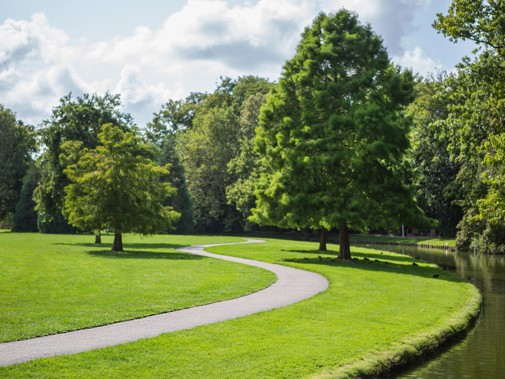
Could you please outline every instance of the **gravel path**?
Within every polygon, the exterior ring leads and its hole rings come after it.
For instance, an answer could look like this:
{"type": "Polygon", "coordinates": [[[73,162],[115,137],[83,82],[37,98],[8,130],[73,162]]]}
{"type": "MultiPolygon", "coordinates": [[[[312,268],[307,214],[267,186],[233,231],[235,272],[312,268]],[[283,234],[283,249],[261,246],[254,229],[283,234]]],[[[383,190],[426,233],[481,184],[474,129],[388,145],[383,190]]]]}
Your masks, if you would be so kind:
{"type": "MultiPolygon", "coordinates": [[[[219,255],[205,252],[204,248],[219,245],[215,244],[194,246],[177,249],[184,252],[250,265],[271,271],[277,275],[278,279],[273,285],[255,293],[234,299],[196,307],[93,328],[19,341],[0,343],[0,365],[4,366],[50,356],[79,353],[84,351],[131,342],[144,338],[151,338],[162,334],[228,320],[289,305],[311,297],[325,290],[329,285],[327,280],[319,274],[279,265],[240,258],[219,255]]],[[[249,240],[244,243],[252,243],[263,242],[258,240],[249,240]]]]}

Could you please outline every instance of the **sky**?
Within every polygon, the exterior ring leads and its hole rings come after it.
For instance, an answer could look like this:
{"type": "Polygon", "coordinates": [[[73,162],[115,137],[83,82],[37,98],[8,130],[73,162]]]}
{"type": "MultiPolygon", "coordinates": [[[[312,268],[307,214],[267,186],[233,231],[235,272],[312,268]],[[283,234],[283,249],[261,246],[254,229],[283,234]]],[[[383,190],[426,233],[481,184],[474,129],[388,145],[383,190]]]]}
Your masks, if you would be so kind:
{"type": "Polygon", "coordinates": [[[431,27],[437,13],[446,13],[451,0],[89,0],[83,1],[55,0],[0,0],[0,103],[15,112],[19,120],[35,126],[48,119],[60,98],[71,92],[76,97],[88,92],[102,95],[107,91],[120,94],[125,111],[132,115],[138,126],[143,127],[167,100],[184,98],[192,92],[212,92],[221,76],[237,77],[245,75],[255,75],[275,80],[279,78],[284,62],[293,56],[303,30],[321,11],[330,12],[344,8],[357,12],[362,23],[370,23],[374,31],[381,36],[392,60],[397,64],[424,75],[442,70],[451,71],[464,55],[470,55],[474,46],[469,43],[453,44],[431,27]]]}

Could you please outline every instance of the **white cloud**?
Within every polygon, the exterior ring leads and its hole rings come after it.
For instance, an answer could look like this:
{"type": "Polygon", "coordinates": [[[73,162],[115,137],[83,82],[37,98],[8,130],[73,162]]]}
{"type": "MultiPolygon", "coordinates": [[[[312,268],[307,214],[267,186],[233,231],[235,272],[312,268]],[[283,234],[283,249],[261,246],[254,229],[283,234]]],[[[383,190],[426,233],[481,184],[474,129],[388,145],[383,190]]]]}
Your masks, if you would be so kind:
{"type": "Polygon", "coordinates": [[[425,76],[425,75],[439,71],[442,69],[442,64],[425,55],[424,51],[419,47],[415,47],[413,50],[405,51],[403,55],[399,57],[393,57],[393,60],[398,64],[404,67],[412,69],[414,73],[417,73],[425,76]]]}
{"type": "Polygon", "coordinates": [[[234,5],[224,0],[189,0],[181,10],[169,16],[161,27],[154,29],[145,26],[136,28],[129,36],[93,43],[82,40],[71,40],[65,32],[54,28],[42,13],[37,13],[28,21],[6,20],[0,27],[0,102],[14,110],[25,122],[38,123],[48,116],[60,98],[72,90],[75,96],[87,92],[103,93],[107,90],[120,93],[126,110],[130,112],[141,126],[153,116],[168,99],[186,96],[189,92],[212,90],[219,76],[236,76],[249,74],[277,78],[285,61],[293,55],[302,31],[320,11],[335,11],[343,7],[357,11],[364,22],[371,22],[374,29],[383,36],[385,43],[393,54],[398,55],[397,62],[424,71],[435,64],[419,50],[403,52],[401,37],[411,25],[416,10],[426,5],[429,0],[261,0],[234,5]]]}

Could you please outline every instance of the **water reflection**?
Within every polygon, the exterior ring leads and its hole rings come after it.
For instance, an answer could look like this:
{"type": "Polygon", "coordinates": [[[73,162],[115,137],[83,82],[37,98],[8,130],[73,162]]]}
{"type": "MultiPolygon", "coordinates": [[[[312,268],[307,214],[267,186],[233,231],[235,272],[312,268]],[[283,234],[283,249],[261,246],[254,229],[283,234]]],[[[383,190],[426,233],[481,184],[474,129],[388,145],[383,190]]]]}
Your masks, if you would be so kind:
{"type": "Polygon", "coordinates": [[[471,379],[484,378],[505,378],[505,257],[456,252],[449,252],[392,246],[387,248],[380,246],[385,250],[399,252],[418,257],[423,260],[435,263],[446,269],[455,269],[458,275],[471,281],[478,287],[483,295],[483,305],[481,314],[475,326],[464,340],[454,346],[436,358],[422,364],[404,373],[398,374],[396,378],[417,378],[421,379],[442,378],[453,379],[467,378],[471,379]]]}

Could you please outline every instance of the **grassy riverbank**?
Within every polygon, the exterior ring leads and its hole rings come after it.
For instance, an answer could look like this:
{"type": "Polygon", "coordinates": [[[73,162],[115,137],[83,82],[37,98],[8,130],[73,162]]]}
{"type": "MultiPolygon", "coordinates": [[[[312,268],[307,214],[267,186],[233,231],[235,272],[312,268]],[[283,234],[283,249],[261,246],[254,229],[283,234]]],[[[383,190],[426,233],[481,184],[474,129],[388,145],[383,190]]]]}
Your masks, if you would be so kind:
{"type": "MultiPolygon", "coordinates": [[[[360,261],[342,262],[335,260],[337,246],[331,245],[328,255],[313,251],[314,243],[279,240],[270,240],[264,244],[214,247],[211,251],[288,265],[321,273],[330,280],[330,289],[313,298],[291,306],[230,321],[165,335],[155,338],[70,356],[50,358],[0,369],[0,377],[50,377],[116,378],[135,377],[208,378],[351,377],[365,374],[372,375],[436,347],[448,336],[465,328],[473,315],[478,311],[480,296],[474,286],[458,279],[454,274],[420,262],[415,266],[409,257],[379,251],[352,247],[353,254],[360,261]]],[[[176,285],[170,292],[175,294],[179,291],[176,285]]]]}
{"type": "Polygon", "coordinates": [[[178,247],[204,243],[244,241],[240,238],[200,236],[157,236],[146,238],[129,235],[125,236],[125,253],[111,253],[112,236],[102,236],[103,246],[93,245],[94,237],[89,235],[64,235],[1,233],[0,238],[0,264],[2,271],[0,278],[0,341],[7,341],[90,327],[209,303],[250,293],[270,285],[277,278],[271,273],[252,267],[190,255],[174,250],[178,247]]]}
{"type": "Polygon", "coordinates": [[[354,234],[349,237],[353,241],[369,241],[385,243],[408,244],[422,245],[455,247],[455,239],[453,238],[434,237],[408,236],[410,237],[392,236],[375,235],[367,234],[354,234]]]}

